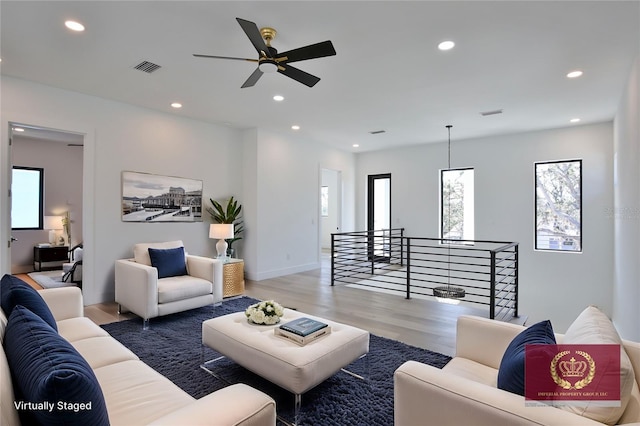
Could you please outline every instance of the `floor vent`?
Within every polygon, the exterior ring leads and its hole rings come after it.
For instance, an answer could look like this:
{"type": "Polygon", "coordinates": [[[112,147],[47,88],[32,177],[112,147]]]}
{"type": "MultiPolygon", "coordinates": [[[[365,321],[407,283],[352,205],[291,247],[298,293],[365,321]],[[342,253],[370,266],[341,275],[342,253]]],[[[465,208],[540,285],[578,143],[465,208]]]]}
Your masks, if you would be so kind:
{"type": "Polygon", "coordinates": [[[150,74],[157,70],[161,68],[161,66],[148,61],[142,61],[142,62],[135,66],[133,68],[150,74]]]}

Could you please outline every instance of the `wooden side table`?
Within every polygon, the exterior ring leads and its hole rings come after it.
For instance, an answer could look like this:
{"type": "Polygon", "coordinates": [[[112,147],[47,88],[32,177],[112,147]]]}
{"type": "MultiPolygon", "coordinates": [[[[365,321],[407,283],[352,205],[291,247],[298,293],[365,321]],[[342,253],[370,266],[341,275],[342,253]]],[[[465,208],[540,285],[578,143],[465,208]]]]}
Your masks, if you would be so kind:
{"type": "Polygon", "coordinates": [[[245,286],[244,275],[244,261],[241,259],[230,258],[223,266],[223,297],[229,297],[243,294],[245,286]]]}

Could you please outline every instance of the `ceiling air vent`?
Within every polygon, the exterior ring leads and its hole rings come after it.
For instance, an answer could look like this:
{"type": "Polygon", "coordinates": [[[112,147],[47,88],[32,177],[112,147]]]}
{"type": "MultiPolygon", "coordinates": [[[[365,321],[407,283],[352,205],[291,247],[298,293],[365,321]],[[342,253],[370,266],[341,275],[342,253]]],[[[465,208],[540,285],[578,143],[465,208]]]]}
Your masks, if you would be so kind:
{"type": "Polygon", "coordinates": [[[487,116],[501,114],[503,113],[503,109],[499,109],[495,110],[482,112],[479,113],[483,116],[487,116]]]}
{"type": "Polygon", "coordinates": [[[374,131],[370,131],[369,133],[373,135],[378,134],[386,133],[386,131],[384,130],[378,130],[374,131]]]}
{"type": "Polygon", "coordinates": [[[161,66],[148,61],[142,61],[137,65],[133,67],[133,68],[150,74],[157,70],[161,68],[161,66]]]}

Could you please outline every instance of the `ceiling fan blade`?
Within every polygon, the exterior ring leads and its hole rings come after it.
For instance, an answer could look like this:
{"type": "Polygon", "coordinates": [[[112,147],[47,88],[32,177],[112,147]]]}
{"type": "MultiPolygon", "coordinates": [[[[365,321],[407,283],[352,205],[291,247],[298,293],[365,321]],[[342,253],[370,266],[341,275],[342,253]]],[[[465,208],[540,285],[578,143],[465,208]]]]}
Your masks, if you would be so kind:
{"type": "Polygon", "coordinates": [[[303,84],[309,87],[313,87],[321,79],[317,77],[305,72],[301,70],[285,64],[278,67],[278,72],[303,84]]]}
{"type": "Polygon", "coordinates": [[[331,41],[322,42],[295,49],[283,53],[279,53],[275,59],[280,63],[288,63],[323,57],[336,55],[336,52],[331,41]],[[286,58],[281,61],[278,61],[279,58],[286,58]]]}
{"type": "Polygon", "coordinates": [[[193,54],[194,57],[209,58],[221,59],[238,60],[253,62],[260,62],[256,59],[243,58],[233,57],[219,56],[211,55],[197,54],[193,54]]]}
{"type": "Polygon", "coordinates": [[[239,18],[235,18],[240,25],[247,36],[248,37],[260,56],[266,55],[267,57],[271,58],[272,56],[261,35],[259,30],[257,26],[254,22],[249,21],[239,18]]]}
{"type": "Polygon", "coordinates": [[[256,68],[256,69],[249,77],[244,83],[241,87],[242,88],[250,87],[254,86],[263,74],[263,72],[258,68],[256,68]]]}

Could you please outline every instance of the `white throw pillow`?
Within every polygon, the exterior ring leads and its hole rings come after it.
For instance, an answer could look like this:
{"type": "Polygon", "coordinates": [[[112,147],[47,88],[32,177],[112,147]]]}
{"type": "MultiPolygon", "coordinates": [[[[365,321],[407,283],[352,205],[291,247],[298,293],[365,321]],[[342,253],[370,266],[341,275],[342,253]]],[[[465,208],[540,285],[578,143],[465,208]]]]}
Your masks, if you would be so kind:
{"type": "Polygon", "coordinates": [[[567,330],[561,344],[615,344],[620,345],[620,386],[621,403],[619,407],[604,407],[591,404],[584,406],[560,406],[559,408],[605,424],[612,425],[616,424],[624,412],[629,401],[635,380],[635,376],[632,365],[623,345],[620,337],[612,323],[606,315],[595,306],[589,306],[580,314],[567,330]]]}
{"type": "Polygon", "coordinates": [[[152,266],[150,257],[148,251],[149,248],[162,249],[168,249],[175,248],[184,247],[183,243],[180,239],[175,241],[164,242],[154,243],[141,243],[135,244],[133,249],[135,262],[149,266],[152,266]]]}

